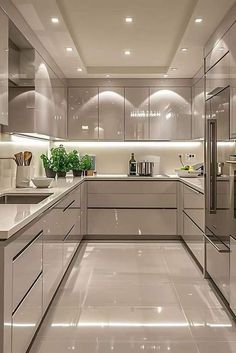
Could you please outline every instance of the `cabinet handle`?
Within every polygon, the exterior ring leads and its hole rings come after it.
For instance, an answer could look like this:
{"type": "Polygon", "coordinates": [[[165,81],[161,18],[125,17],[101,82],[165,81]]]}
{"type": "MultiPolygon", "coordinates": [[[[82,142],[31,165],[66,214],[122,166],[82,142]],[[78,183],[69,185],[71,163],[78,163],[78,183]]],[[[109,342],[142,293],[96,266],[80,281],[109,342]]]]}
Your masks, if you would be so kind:
{"type": "Polygon", "coordinates": [[[224,249],[220,248],[215,244],[213,240],[208,237],[208,236],[204,234],[204,238],[205,237],[207,241],[209,241],[214,248],[220,253],[229,253],[230,251],[231,250],[222,243],[222,245],[226,248],[224,249]]]}
{"type": "Polygon", "coordinates": [[[25,253],[25,251],[29,249],[38,239],[39,238],[43,235],[43,230],[41,230],[26,246],[22,249],[21,250],[18,254],[13,257],[13,262],[25,253]]]}
{"type": "Polygon", "coordinates": [[[75,201],[76,200],[74,200],[66,206],[63,210],[64,213],[75,201]]]}
{"type": "Polygon", "coordinates": [[[72,230],[74,229],[75,225],[75,223],[70,229],[64,238],[63,241],[66,241],[68,237],[69,237],[72,230]]]}

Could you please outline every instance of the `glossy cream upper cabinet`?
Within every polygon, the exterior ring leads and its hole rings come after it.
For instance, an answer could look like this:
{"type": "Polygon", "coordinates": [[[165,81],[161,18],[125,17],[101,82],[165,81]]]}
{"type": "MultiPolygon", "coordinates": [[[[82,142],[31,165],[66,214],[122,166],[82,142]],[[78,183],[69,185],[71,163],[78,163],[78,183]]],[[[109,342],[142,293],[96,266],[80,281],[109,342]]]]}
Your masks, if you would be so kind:
{"type": "Polygon", "coordinates": [[[205,103],[204,82],[204,77],[201,77],[192,87],[192,139],[203,139],[204,137],[204,131],[205,111],[205,103]]]}
{"type": "Polygon", "coordinates": [[[124,88],[116,87],[100,87],[99,90],[99,141],[103,140],[120,141],[124,140],[124,88]]]}
{"type": "Polygon", "coordinates": [[[68,138],[72,140],[98,140],[98,129],[99,131],[98,122],[98,87],[70,87],[68,90],[68,138]]]}
{"type": "Polygon", "coordinates": [[[148,140],[149,138],[149,87],[129,87],[125,89],[125,140],[148,140]]]}
{"type": "Polygon", "coordinates": [[[235,139],[236,137],[236,22],[231,28],[229,33],[230,41],[229,47],[230,49],[230,89],[231,93],[230,110],[230,138],[235,139]]]}
{"type": "Polygon", "coordinates": [[[191,87],[159,87],[150,89],[150,140],[191,140],[191,87]]]}
{"type": "Polygon", "coordinates": [[[0,35],[0,124],[7,125],[8,125],[8,18],[5,13],[1,10],[0,11],[0,24],[1,28],[0,35]]]}

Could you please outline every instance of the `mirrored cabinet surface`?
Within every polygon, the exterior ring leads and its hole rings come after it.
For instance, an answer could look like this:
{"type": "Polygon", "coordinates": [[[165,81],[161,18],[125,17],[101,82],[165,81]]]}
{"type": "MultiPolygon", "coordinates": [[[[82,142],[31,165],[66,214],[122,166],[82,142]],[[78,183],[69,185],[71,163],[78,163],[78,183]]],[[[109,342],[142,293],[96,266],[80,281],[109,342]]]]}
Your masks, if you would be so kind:
{"type": "Polygon", "coordinates": [[[100,87],[99,90],[99,140],[124,140],[124,88],[116,87],[100,87]]]}
{"type": "Polygon", "coordinates": [[[126,87],[125,90],[125,140],[148,140],[149,138],[149,87],[126,87]]]}
{"type": "Polygon", "coordinates": [[[191,87],[165,87],[150,88],[150,140],[191,140],[191,87]]]}
{"type": "Polygon", "coordinates": [[[69,87],[68,90],[68,138],[74,140],[98,140],[98,88],[94,87],[69,87]]]}

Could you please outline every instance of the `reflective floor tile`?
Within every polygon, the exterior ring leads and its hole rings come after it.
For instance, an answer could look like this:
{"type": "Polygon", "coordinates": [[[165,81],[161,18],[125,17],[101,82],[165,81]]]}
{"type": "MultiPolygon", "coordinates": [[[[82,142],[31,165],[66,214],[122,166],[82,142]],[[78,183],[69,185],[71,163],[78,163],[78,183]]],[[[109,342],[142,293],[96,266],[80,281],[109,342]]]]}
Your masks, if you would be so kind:
{"type": "Polygon", "coordinates": [[[197,344],[199,352],[200,353],[235,353],[236,351],[236,341],[234,342],[229,341],[227,342],[214,342],[210,341],[212,342],[198,342],[197,344]]]}
{"type": "Polygon", "coordinates": [[[202,282],[204,283],[197,283],[187,284],[179,283],[175,283],[175,287],[180,300],[181,305],[184,309],[193,308],[222,308],[221,304],[217,298],[212,288],[210,287],[206,281],[202,282]]]}

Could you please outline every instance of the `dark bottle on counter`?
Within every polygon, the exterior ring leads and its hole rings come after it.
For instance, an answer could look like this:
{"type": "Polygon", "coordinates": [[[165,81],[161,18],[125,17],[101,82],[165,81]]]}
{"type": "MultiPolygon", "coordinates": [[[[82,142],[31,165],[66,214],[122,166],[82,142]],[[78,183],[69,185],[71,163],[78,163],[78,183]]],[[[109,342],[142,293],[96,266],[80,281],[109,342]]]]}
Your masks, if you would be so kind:
{"type": "Polygon", "coordinates": [[[131,158],[129,162],[129,174],[130,176],[135,175],[136,175],[137,165],[136,161],[134,157],[134,153],[132,153],[131,156],[131,158]]]}

